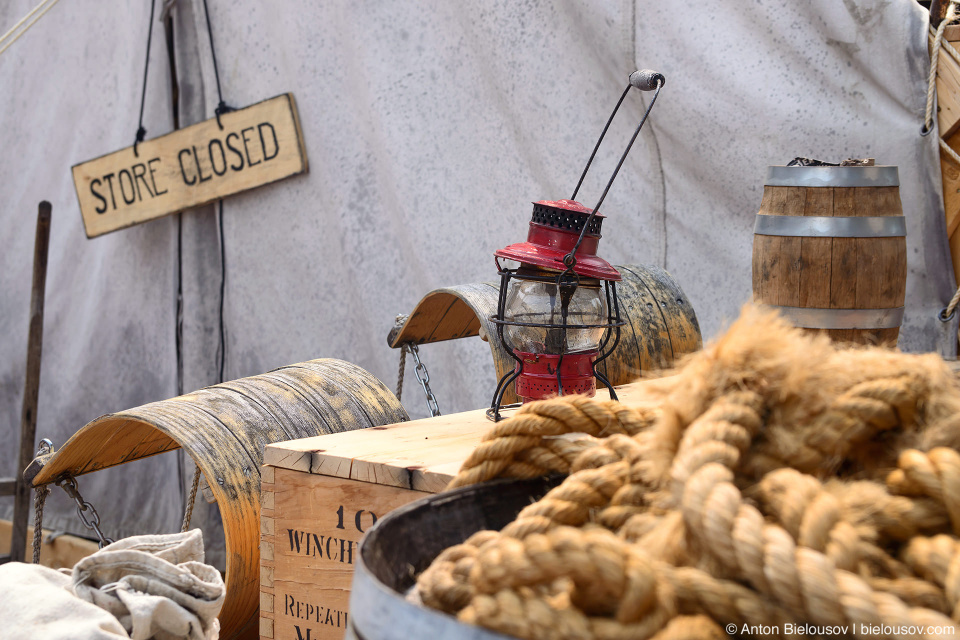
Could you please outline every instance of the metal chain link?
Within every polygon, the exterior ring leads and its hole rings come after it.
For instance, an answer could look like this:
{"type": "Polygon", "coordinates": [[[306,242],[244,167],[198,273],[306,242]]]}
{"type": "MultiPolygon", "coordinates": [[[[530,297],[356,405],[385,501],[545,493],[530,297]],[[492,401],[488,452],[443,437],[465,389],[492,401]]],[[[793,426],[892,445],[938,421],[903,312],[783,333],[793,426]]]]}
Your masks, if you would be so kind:
{"type": "Polygon", "coordinates": [[[56,485],[62,488],[77,504],[77,512],[81,521],[86,528],[94,531],[99,539],[99,549],[115,541],[106,537],[100,529],[100,518],[98,513],[92,505],[84,500],[78,489],[76,481],[68,472],[56,481],[56,485]],[[83,513],[89,510],[93,519],[88,519],[83,513]]]}
{"type": "Polygon", "coordinates": [[[414,343],[410,343],[406,346],[412,355],[416,364],[415,369],[416,376],[424,391],[428,407],[433,417],[441,416],[441,413],[436,398],[431,389],[429,384],[430,378],[426,368],[420,359],[418,345],[414,343]]]}

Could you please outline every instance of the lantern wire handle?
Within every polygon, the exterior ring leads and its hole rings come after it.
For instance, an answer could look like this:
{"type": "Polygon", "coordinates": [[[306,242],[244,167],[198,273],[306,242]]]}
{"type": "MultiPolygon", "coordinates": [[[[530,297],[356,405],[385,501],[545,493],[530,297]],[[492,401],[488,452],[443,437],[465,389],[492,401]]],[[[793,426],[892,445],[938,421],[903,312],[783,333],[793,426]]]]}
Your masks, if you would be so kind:
{"type": "Polygon", "coordinates": [[[564,264],[570,269],[576,264],[575,254],[583,239],[590,224],[596,215],[642,128],[665,82],[663,75],[656,72],[644,70],[635,72],[630,77],[630,83],[624,91],[608,121],[586,166],[575,191],[571,199],[574,199],[595,156],[605,134],[613,118],[631,87],[635,86],[642,90],[654,90],[654,95],[631,139],[623,153],[600,198],[585,222],[577,241],[573,248],[563,259],[564,264]]]}
{"type": "Polygon", "coordinates": [[[628,83],[604,127],[596,144],[586,164],[574,191],[570,199],[575,200],[590,167],[598,151],[604,137],[617,112],[632,86],[632,83],[628,83]]]}

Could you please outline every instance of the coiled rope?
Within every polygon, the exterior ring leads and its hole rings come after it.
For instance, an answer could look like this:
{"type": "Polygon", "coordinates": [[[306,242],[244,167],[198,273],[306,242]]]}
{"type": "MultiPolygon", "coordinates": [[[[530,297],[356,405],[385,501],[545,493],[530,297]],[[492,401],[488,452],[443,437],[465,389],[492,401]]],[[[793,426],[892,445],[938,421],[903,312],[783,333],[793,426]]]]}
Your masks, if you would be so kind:
{"type": "Polygon", "coordinates": [[[418,579],[418,592],[425,605],[456,615],[461,621],[525,639],[681,639],[742,637],[818,637],[827,626],[840,636],[864,638],[956,638],[960,611],[960,386],[937,355],[907,355],[881,348],[839,349],[823,336],[806,336],[771,312],[748,307],[724,337],[689,359],[638,407],[576,397],[564,397],[526,405],[516,416],[495,425],[450,485],[462,486],[496,477],[528,477],[553,470],[569,474],[564,482],[524,510],[500,532],[482,531],[443,552],[418,579]],[[591,437],[570,441],[564,434],[583,432],[591,437]]]}

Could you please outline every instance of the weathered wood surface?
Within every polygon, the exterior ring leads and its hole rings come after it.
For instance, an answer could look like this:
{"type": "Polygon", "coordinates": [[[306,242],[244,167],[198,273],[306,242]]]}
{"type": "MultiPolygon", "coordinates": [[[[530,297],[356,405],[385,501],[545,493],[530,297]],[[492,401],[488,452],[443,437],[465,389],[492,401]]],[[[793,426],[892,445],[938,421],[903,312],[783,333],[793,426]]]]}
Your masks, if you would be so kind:
{"type": "Polygon", "coordinates": [[[506,640],[507,636],[460,622],[455,617],[405,601],[404,594],[413,585],[416,575],[424,570],[443,550],[461,542],[481,529],[499,530],[514,519],[523,508],[539,499],[563,479],[554,477],[525,480],[498,480],[480,485],[464,487],[440,496],[431,496],[425,499],[428,504],[408,505],[392,513],[364,540],[355,573],[350,602],[350,637],[372,640],[442,639],[447,640],[506,640]]]}
{"type": "MultiPolygon", "coordinates": [[[[858,238],[755,236],[753,250],[753,291],[755,301],[766,304],[795,307],[839,309],[882,309],[904,306],[906,279],[906,243],[904,237],[858,238]]],[[[760,215],[846,217],[903,215],[898,187],[801,187],[765,186],[760,211],[760,215]]],[[[871,344],[896,344],[899,328],[870,330],[852,329],[826,331],[834,340],[871,344]]]]}
{"type": "MultiPolygon", "coordinates": [[[[52,531],[43,528],[40,558],[41,565],[57,569],[62,568],[71,568],[82,559],[98,550],[98,543],[94,541],[61,532],[51,538],[52,531]]],[[[11,543],[12,522],[8,520],[0,520],[0,548],[5,548],[11,543]]],[[[26,530],[26,539],[31,541],[33,534],[33,526],[28,526],[26,530]]]]}
{"type": "Polygon", "coordinates": [[[183,446],[201,469],[217,501],[223,518],[227,556],[226,578],[227,596],[220,617],[222,638],[229,639],[242,632],[255,618],[259,601],[260,475],[264,447],[274,441],[401,422],[408,417],[387,387],[364,370],[344,361],[325,359],[291,365],[266,374],[220,384],[179,397],[104,416],[83,427],[47,460],[33,480],[34,485],[51,483],[64,472],[79,475],[183,446]]]}
{"type": "Polygon", "coordinates": [[[87,236],[91,238],[277,181],[308,170],[308,162],[293,94],[284,94],[249,107],[220,115],[221,128],[214,118],[138,144],[135,152],[132,146],[74,166],[73,177],[87,236]]]}
{"type": "MultiPolygon", "coordinates": [[[[946,152],[940,150],[940,162],[947,235],[950,247],[953,268],[957,282],[960,282],[960,208],[960,167],[946,152]]],[[[949,147],[960,153],[960,132],[945,133],[945,114],[960,114],[960,65],[945,51],[941,51],[939,58],[937,83],[938,121],[941,136],[949,147]]],[[[951,43],[955,48],[960,47],[960,25],[947,26],[944,32],[944,39],[951,43]]],[[[960,124],[960,115],[954,121],[960,124]]]]}
{"type": "MultiPolygon", "coordinates": [[[[361,432],[347,432],[276,443],[267,446],[264,453],[264,464],[309,474],[321,475],[432,493],[442,491],[493,424],[486,416],[484,409],[374,427],[361,432]]],[[[644,397],[662,387],[669,378],[640,381],[615,387],[621,402],[629,405],[641,402],[644,397]]],[[[597,399],[609,398],[606,388],[597,390],[597,399]]],[[[505,410],[504,415],[509,417],[513,410],[505,410]]]]}
{"type": "Polygon", "coordinates": [[[52,208],[48,201],[39,203],[35,240],[25,381],[22,408],[18,461],[15,477],[16,483],[10,557],[11,561],[24,561],[26,552],[27,527],[31,500],[31,486],[21,478],[21,474],[34,456],[41,366],[46,275],[49,250],[49,240],[52,208]]]}
{"type": "MultiPolygon", "coordinates": [[[[938,56],[938,64],[936,84],[937,94],[937,123],[941,138],[946,139],[960,129],[960,64],[945,50],[941,50],[938,56]]],[[[943,39],[957,48],[957,43],[960,39],[960,32],[954,26],[945,28],[943,39]]],[[[929,43],[931,47],[934,41],[932,33],[929,37],[929,43]]]]}
{"type": "MultiPolygon", "coordinates": [[[[700,330],[692,305],[669,273],[653,265],[621,265],[616,267],[624,278],[617,286],[622,315],[628,323],[622,328],[620,341],[615,351],[597,367],[614,386],[630,382],[645,372],[669,366],[676,358],[699,349],[702,345],[700,330]]],[[[462,285],[434,290],[421,299],[400,329],[391,331],[387,341],[394,349],[408,343],[424,344],[479,335],[481,328],[488,339],[498,379],[487,381],[492,396],[497,381],[516,367],[516,362],[503,347],[497,336],[496,326],[490,319],[497,311],[499,283],[488,282],[462,285]]],[[[504,395],[503,405],[518,401],[512,384],[504,395]]]]}
{"type": "Polygon", "coordinates": [[[271,477],[273,482],[262,484],[261,541],[260,632],[261,638],[311,638],[315,640],[340,640],[346,628],[350,589],[360,538],[379,517],[427,493],[320,475],[312,475],[281,468],[264,467],[264,479],[271,477]]]}
{"type": "MultiPolygon", "coordinates": [[[[421,497],[442,491],[492,426],[483,409],[364,429],[362,433],[345,432],[267,445],[264,456],[261,522],[261,568],[260,633],[262,639],[307,637],[308,628],[313,640],[339,640],[344,634],[351,579],[356,560],[355,543],[373,520],[400,506],[421,497]]],[[[636,404],[670,384],[669,378],[632,383],[616,388],[623,403],[636,404]]],[[[599,399],[609,397],[606,388],[597,391],[599,399]]]]}

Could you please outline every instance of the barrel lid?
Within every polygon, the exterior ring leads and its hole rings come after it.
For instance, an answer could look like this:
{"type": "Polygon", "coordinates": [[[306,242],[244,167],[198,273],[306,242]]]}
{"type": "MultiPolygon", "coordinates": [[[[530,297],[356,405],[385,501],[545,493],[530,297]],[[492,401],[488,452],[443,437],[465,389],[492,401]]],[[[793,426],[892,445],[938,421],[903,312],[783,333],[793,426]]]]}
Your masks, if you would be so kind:
{"type": "Polygon", "coordinates": [[[899,186],[898,166],[893,165],[886,166],[769,166],[764,184],[768,186],[831,187],[880,187],[899,186]]]}

